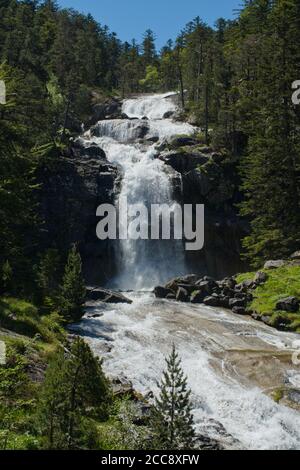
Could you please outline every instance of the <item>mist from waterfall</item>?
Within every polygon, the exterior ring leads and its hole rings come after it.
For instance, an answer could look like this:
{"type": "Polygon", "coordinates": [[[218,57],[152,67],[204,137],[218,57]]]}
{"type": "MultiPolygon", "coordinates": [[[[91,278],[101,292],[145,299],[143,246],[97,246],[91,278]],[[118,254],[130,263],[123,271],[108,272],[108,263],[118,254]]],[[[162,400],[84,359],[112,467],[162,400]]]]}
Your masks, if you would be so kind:
{"type": "MultiPolygon", "coordinates": [[[[89,134],[89,138],[104,150],[109,161],[118,164],[122,168],[123,176],[120,198],[127,198],[127,203],[131,205],[143,203],[149,210],[152,204],[166,204],[171,207],[175,203],[173,185],[174,178],[180,179],[180,175],[173,171],[157,158],[158,153],[152,140],[164,140],[180,134],[193,134],[196,130],[190,124],[177,122],[163,118],[168,114],[176,111],[176,105],[173,98],[175,94],[169,93],[162,95],[156,95],[141,97],[124,101],[122,111],[131,119],[120,119],[100,121],[89,134]]],[[[134,290],[149,289],[172,278],[186,273],[184,248],[181,240],[129,240],[119,240],[117,248],[117,262],[119,274],[113,281],[113,285],[122,290],[134,290]]],[[[144,218],[140,224],[149,226],[149,220],[144,218]]]]}

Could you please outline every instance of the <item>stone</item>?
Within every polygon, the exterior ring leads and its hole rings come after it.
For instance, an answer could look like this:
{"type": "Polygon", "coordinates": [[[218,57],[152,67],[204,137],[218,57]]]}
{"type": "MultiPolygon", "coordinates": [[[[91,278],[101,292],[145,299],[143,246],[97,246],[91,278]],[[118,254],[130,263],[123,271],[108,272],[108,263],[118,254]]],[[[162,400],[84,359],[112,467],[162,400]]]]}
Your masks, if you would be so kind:
{"type": "Polygon", "coordinates": [[[87,300],[101,301],[105,303],[125,303],[130,304],[133,302],[132,301],[119,292],[116,292],[98,287],[94,288],[95,287],[88,287],[87,290],[87,300]]]}
{"type": "Polygon", "coordinates": [[[221,305],[221,301],[219,297],[213,296],[208,296],[204,298],[203,303],[208,306],[216,307],[220,307],[221,305]]]}
{"type": "Polygon", "coordinates": [[[245,298],[239,299],[234,298],[229,300],[229,306],[232,310],[235,307],[241,307],[245,308],[246,304],[246,300],[245,298]]]}
{"type": "Polygon", "coordinates": [[[262,271],[258,271],[260,272],[257,272],[254,278],[254,282],[259,285],[264,284],[267,280],[268,279],[268,275],[264,272],[262,271]]]}
{"type": "Polygon", "coordinates": [[[200,290],[198,290],[193,292],[190,298],[191,303],[198,304],[204,303],[203,302],[203,301],[206,295],[207,294],[200,290]]]}
{"type": "Polygon", "coordinates": [[[266,262],[264,266],[265,269],[277,269],[285,265],[285,261],[283,260],[270,260],[266,262]]]}
{"type": "Polygon", "coordinates": [[[166,299],[169,294],[172,294],[172,292],[171,290],[166,288],[162,286],[158,286],[154,288],[154,293],[156,297],[157,298],[164,299],[165,297],[166,299]]]}
{"type": "Polygon", "coordinates": [[[176,294],[176,300],[182,302],[187,302],[189,297],[188,296],[188,292],[183,288],[179,287],[176,294]]]}
{"type": "Polygon", "coordinates": [[[288,312],[295,313],[299,311],[299,307],[300,303],[298,299],[295,297],[291,296],[284,299],[279,300],[276,304],[276,310],[279,310],[288,312]]]}
{"type": "Polygon", "coordinates": [[[300,260],[300,250],[295,252],[289,257],[293,260],[300,260]]]}
{"type": "Polygon", "coordinates": [[[232,312],[239,315],[245,315],[247,314],[245,308],[240,306],[235,306],[232,308],[232,312]]]}

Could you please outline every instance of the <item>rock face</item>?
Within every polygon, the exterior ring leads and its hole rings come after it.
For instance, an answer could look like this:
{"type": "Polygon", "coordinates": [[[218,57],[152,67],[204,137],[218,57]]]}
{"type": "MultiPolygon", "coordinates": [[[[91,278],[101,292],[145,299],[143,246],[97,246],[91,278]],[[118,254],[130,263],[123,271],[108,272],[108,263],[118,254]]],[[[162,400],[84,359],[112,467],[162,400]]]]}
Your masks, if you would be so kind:
{"type": "Polygon", "coordinates": [[[219,278],[249,269],[240,257],[241,247],[241,240],[248,232],[249,228],[245,222],[239,219],[236,204],[240,201],[239,187],[240,183],[236,166],[237,162],[233,157],[216,151],[209,146],[200,145],[199,140],[192,137],[178,136],[170,142],[162,142],[157,146],[158,156],[163,162],[181,175],[182,183],[181,202],[187,204],[205,204],[205,242],[204,249],[198,252],[187,252],[186,257],[188,265],[191,271],[197,270],[201,274],[209,273],[214,277],[219,278]]]}
{"type": "Polygon", "coordinates": [[[104,102],[94,105],[93,109],[93,113],[90,122],[87,124],[91,125],[94,124],[98,121],[108,119],[112,119],[121,117],[122,109],[122,102],[116,98],[107,98],[104,102]]]}
{"type": "Polygon", "coordinates": [[[96,227],[99,220],[96,216],[96,210],[99,205],[105,203],[114,203],[119,187],[121,179],[121,174],[118,167],[108,162],[103,150],[95,146],[85,147],[77,140],[65,153],[50,164],[46,164],[38,171],[38,182],[42,183],[41,190],[39,194],[41,218],[45,221],[43,228],[43,248],[47,249],[50,240],[63,251],[68,250],[72,243],[78,243],[84,263],[84,274],[87,282],[98,284],[110,278],[115,271],[114,255],[115,247],[112,241],[99,241],[96,236],[96,227]]]}

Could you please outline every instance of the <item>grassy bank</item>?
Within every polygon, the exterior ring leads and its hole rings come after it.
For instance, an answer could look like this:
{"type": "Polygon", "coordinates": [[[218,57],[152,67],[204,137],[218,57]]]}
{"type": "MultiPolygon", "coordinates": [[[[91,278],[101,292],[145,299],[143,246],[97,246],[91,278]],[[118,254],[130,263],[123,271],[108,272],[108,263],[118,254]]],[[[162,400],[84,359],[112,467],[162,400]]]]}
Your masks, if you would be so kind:
{"type": "MultiPolygon", "coordinates": [[[[294,331],[300,334],[300,312],[294,313],[289,313],[284,311],[276,310],[276,305],[279,300],[292,296],[300,299],[300,265],[287,264],[277,269],[263,269],[262,271],[266,273],[268,277],[266,282],[258,287],[253,292],[253,300],[248,304],[248,308],[262,317],[269,325],[276,327],[280,325],[287,331],[294,331]]],[[[253,280],[255,276],[255,272],[241,274],[237,276],[237,281],[240,283],[247,280],[253,280]]]]}

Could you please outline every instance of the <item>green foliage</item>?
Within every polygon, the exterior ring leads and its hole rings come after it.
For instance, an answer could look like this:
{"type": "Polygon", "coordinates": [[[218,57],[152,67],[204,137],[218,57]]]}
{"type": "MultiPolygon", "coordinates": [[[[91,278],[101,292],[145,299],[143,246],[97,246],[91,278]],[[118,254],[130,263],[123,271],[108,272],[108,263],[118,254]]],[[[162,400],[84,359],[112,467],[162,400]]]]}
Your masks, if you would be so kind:
{"type": "Polygon", "coordinates": [[[68,352],[62,349],[58,351],[52,360],[47,370],[38,408],[37,416],[44,447],[48,449],[85,449],[97,448],[97,431],[93,420],[106,418],[106,408],[109,402],[110,394],[107,380],[103,374],[100,361],[94,357],[88,345],[81,339],[77,338],[68,352]]]}
{"type": "Polygon", "coordinates": [[[86,293],[85,284],[82,275],[82,266],[80,254],[77,250],[75,244],[69,252],[67,263],[66,265],[61,288],[60,303],[60,308],[63,315],[66,320],[72,322],[80,320],[84,312],[84,305],[86,293]]]}
{"type": "Polygon", "coordinates": [[[4,297],[0,299],[0,326],[9,329],[14,332],[28,336],[32,338],[36,337],[36,335],[45,341],[53,342],[57,341],[57,337],[63,338],[63,331],[61,326],[62,322],[62,318],[58,314],[53,314],[46,316],[41,316],[37,308],[32,304],[26,301],[14,298],[4,297]]]}
{"type": "MultiPolygon", "coordinates": [[[[292,314],[286,312],[276,311],[276,303],[281,299],[293,296],[300,299],[300,266],[286,264],[285,266],[272,270],[264,270],[268,275],[268,280],[254,291],[254,300],[249,304],[249,308],[261,315],[270,317],[270,324],[276,327],[282,318],[286,325],[287,330],[300,332],[300,313],[292,314]]],[[[237,278],[237,282],[242,282],[249,279],[254,279],[255,272],[239,275],[237,278]]]]}
{"type": "Polygon", "coordinates": [[[160,396],[156,398],[151,421],[151,429],[153,436],[153,447],[162,450],[185,450],[194,448],[194,439],[195,435],[193,427],[193,419],[190,398],[191,393],[187,386],[187,380],[181,367],[181,362],[176,351],[175,346],[173,346],[172,352],[166,360],[167,369],[163,374],[163,380],[159,386],[160,390],[160,396]]]}
{"type": "Polygon", "coordinates": [[[127,398],[115,400],[110,409],[110,419],[98,425],[99,435],[101,448],[105,450],[138,450],[147,449],[147,445],[149,445],[149,429],[146,424],[140,425],[135,424],[136,419],[138,412],[138,407],[136,403],[127,398]]]}
{"type": "Polygon", "coordinates": [[[160,88],[160,80],[159,73],[157,67],[149,65],[148,65],[146,69],[146,76],[145,78],[140,80],[140,84],[143,90],[148,92],[155,91],[160,88]]]}

